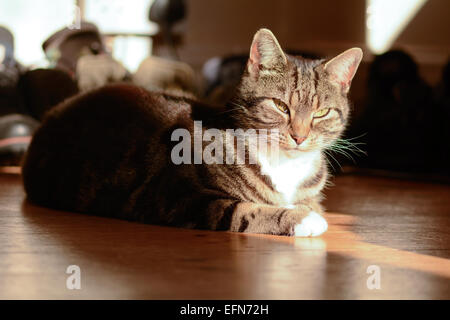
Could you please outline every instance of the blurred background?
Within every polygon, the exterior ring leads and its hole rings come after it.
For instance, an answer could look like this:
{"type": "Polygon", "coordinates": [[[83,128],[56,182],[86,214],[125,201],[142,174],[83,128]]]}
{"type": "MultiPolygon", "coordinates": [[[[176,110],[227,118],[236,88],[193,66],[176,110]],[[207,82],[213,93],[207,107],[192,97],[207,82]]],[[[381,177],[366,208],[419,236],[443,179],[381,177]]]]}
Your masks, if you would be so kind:
{"type": "Polygon", "coordinates": [[[0,162],[4,165],[18,165],[31,135],[46,111],[63,100],[81,91],[88,91],[110,82],[128,81],[152,90],[164,90],[221,105],[230,97],[244,67],[253,35],[261,26],[271,29],[287,52],[311,58],[320,57],[330,58],[351,47],[361,47],[366,54],[354,80],[350,94],[353,105],[353,116],[345,138],[352,143],[352,151],[334,155],[330,161],[336,172],[361,171],[379,174],[416,176],[449,182],[450,169],[450,69],[449,65],[450,49],[450,0],[314,0],[247,0],[243,1],[195,0],[0,0],[0,162]]]}

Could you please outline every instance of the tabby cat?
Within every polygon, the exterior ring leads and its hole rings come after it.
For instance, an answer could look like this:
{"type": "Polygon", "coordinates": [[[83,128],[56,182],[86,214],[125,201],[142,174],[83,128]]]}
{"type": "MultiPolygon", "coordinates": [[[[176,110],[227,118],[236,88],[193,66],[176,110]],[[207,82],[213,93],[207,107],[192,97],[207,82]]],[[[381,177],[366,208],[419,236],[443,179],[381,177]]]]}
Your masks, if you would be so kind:
{"type": "Polygon", "coordinates": [[[345,128],[349,112],[348,93],[351,81],[362,58],[362,51],[357,48],[350,49],[329,61],[307,59],[284,54],[271,30],[261,29],[254,36],[246,69],[233,99],[224,107],[211,107],[189,98],[147,91],[142,88],[125,84],[114,84],[71,98],[50,111],[33,138],[23,168],[24,185],[29,200],[37,204],[53,208],[151,223],[192,228],[281,235],[316,236],[326,231],[328,226],[322,215],[321,191],[327,180],[327,166],[323,151],[339,137],[345,128]],[[202,120],[202,131],[215,127],[224,137],[227,144],[236,143],[226,139],[228,129],[278,129],[278,135],[268,135],[269,144],[279,144],[277,160],[269,152],[257,151],[255,164],[217,164],[174,164],[171,154],[178,141],[172,141],[174,129],[184,128],[194,136],[194,120],[202,120]]]}

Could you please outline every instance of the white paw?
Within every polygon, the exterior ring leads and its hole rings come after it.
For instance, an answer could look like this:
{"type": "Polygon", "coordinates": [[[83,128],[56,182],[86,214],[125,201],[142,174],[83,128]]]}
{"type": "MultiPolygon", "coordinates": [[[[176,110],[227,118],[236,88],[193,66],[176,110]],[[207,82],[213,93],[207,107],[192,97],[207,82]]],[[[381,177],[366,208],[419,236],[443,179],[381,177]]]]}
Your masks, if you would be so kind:
{"type": "Polygon", "coordinates": [[[327,221],[319,214],[313,211],[311,211],[302,221],[301,223],[296,225],[294,229],[295,236],[307,237],[312,236],[319,236],[327,230],[328,226],[327,221]]]}

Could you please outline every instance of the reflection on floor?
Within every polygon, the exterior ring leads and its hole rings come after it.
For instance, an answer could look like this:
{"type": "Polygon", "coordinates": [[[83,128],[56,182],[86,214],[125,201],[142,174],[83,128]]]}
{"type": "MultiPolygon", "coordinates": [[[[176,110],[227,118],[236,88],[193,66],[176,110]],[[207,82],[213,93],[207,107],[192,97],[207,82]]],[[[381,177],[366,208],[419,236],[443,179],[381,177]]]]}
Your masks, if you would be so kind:
{"type": "Polygon", "coordinates": [[[295,238],[179,229],[139,224],[72,213],[54,211],[34,206],[26,202],[19,175],[12,173],[0,174],[0,298],[63,299],[103,298],[168,299],[414,299],[450,299],[450,186],[401,180],[350,175],[340,176],[333,180],[335,186],[326,191],[328,212],[329,231],[321,238],[295,238]],[[68,265],[78,265],[81,271],[81,290],[68,290],[66,285],[68,265]],[[375,286],[378,275],[381,289],[368,289],[368,283],[375,286]],[[375,273],[368,273],[369,266],[375,266],[375,273]]]}

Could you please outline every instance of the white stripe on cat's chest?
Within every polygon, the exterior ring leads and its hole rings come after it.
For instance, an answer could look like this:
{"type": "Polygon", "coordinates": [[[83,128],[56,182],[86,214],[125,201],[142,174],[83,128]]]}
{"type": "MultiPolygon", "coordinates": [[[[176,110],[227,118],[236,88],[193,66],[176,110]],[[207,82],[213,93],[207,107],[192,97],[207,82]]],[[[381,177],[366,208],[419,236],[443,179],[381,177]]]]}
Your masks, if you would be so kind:
{"type": "Polygon", "coordinates": [[[261,173],[265,175],[269,176],[276,190],[283,194],[286,205],[290,205],[299,185],[315,172],[316,163],[320,158],[320,151],[303,153],[300,157],[292,159],[283,159],[276,162],[271,160],[260,154],[258,157],[261,168],[261,173]]]}

